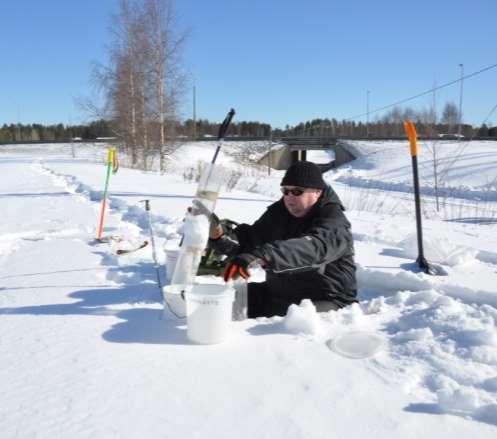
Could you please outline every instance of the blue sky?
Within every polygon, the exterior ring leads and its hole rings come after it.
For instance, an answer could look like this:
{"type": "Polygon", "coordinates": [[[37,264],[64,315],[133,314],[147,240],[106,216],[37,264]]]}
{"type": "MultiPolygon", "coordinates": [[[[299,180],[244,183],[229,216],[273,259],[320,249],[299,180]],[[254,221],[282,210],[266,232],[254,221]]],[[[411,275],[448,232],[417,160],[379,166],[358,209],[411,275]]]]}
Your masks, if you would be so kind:
{"type": "MultiPolygon", "coordinates": [[[[185,65],[197,90],[197,116],[215,121],[222,120],[230,107],[236,108],[238,120],[261,120],[279,127],[318,117],[346,118],[366,111],[366,90],[370,90],[370,108],[375,109],[431,88],[434,82],[441,84],[458,78],[462,62],[466,74],[497,63],[497,0],[419,0],[410,3],[391,0],[250,0],[176,0],[180,25],[191,30],[185,53],[185,65]]],[[[0,11],[0,49],[3,56],[0,68],[0,124],[13,122],[76,123],[86,121],[88,117],[75,106],[75,97],[90,95],[90,66],[93,61],[105,62],[109,18],[117,0],[87,0],[83,2],[60,0],[18,0],[1,2],[0,11]]],[[[464,82],[463,117],[468,122],[479,125],[497,102],[497,67],[464,82]]],[[[437,97],[439,110],[448,99],[458,104],[459,88],[457,84],[438,92],[437,97]]],[[[429,106],[433,97],[427,96],[408,103],[415,109],[429,106]]],[[[191,117],[191,92],[184,97],[183,117],[191,117]]],[[[489,121],[497,125],[497,110],[489,121]]]]}

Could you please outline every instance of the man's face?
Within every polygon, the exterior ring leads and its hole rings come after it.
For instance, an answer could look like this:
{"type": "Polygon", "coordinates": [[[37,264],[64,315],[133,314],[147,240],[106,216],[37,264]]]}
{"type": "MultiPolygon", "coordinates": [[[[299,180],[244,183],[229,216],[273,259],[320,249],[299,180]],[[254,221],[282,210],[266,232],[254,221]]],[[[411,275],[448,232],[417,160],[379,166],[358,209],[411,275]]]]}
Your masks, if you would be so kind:
{"type": "Polygon", "coordinates": [[[321,189],[304,188],[295,186],[282,186],[281,188],[283,195],[284,204],[291,215],[298,218],[303,217],[308,213],[317,201],[322,193],[321,189]]]}

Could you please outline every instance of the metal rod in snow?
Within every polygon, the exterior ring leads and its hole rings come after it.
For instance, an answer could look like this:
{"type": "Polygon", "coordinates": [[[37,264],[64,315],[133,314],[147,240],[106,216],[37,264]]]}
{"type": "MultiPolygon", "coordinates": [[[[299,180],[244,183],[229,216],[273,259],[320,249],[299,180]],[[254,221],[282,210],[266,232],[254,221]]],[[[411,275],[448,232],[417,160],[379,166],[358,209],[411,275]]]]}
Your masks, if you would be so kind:
{"type": "Polygon", "coordinates": [[[152,252],[156,273],[158,287],[162,295],[162,288],[159,270],[159,263],[158,265],[156,250],[153,230],[152,226],[151,211],[150,204],[150,200],[146,199],[147,200],[142,200],[145,204],[145,209],[147,213],[149,233],[152,246],[152,252]]]}

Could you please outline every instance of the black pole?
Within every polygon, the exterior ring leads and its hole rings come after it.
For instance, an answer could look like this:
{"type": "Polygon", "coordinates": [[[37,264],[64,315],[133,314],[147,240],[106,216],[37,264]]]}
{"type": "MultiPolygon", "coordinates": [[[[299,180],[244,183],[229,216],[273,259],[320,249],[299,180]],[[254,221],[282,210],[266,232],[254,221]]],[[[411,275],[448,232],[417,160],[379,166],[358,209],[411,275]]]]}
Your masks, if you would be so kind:
{"type": "Polygon", "coordinates": [[[417,236],[418,252],[418,257],[416,261],[418,265],[425,273],[429,273],[429,265],[427,261],[424,256],[423,244],[422,229],[421,205],[420,200],[419,177],[418,170],[417,155],[412,155],[413,180],[414,186],[415,205],[416,221],[417,236]]]}
{"type": "Polygon", "coordinates": [[[423,247],[422,226],[421,207],[419,181],[417,154],[417,135],[415,127],[413,123],[409,121],[405,121],[404,124],[410,143],[410,149],[412,160],[413,178],[415,202],[416,224],[417,233],[418,255],[416,262],[418,266],[424,273],[432,275],[446,275],[447,273],[442,267],[428,263],[424,255],[423,247]]]}
{"type": "Polygon", "coordinates": [[[235,111],[232,107],[228,113],[225,118],[223,122],[219,128],[218,135],[218,144],[209,169],[209,173],[206,178],[205,187],[210,179],[213,169],[213,165],[215,164],[217,157],[222,145],[223,139],[227,130],[232,119],[235,114],[235,111]]]}
{"type": "Polygon", "coordinates": [[[218,135],[218,145],[215,152],[214,156],[210,164],[214,164],[217,158],[219,152],[221,148],[222,141],[230,124],[232,119],[235,114],[235,111],[232,107],[228,113],[223,122],[219,128],[218,135]]]}

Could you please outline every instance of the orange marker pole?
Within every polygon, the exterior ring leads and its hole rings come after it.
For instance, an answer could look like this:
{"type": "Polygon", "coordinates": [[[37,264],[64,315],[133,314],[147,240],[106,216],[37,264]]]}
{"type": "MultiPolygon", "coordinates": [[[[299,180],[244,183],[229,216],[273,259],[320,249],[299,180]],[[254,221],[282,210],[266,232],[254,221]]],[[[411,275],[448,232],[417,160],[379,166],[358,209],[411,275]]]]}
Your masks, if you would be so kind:
{"type": "Polygon", "coordinates": [[[410,144],[410,152],[412,157],[416,156],[417,158],[417,135],[414,123],[410,121],[405,121],[404,124],[405,130],[408,136],[408,137],[410,144]]]}
{"type": "Polygon", "coordinates": [[[104,191],[100,215],[100,219],[99,223],[98,228],[97,240],[101,241],[102,237],[104,218],[105,210],[107,202],[107,196],[108,188],[110,177],[111,172],[112,172],[115,161],[115,148],[109,148],[108,153],[107,163],[107,167],[104,191]]]}

